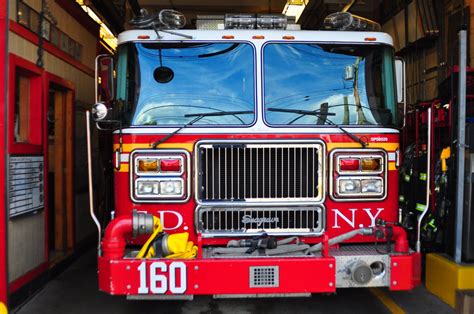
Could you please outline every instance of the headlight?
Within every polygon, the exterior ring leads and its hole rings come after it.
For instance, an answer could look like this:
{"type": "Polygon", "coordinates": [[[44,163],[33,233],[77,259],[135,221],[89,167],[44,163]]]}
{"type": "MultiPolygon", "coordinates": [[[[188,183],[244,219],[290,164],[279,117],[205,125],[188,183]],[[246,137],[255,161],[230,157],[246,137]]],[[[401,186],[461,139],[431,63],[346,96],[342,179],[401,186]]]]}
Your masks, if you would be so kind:
{"type": "Polygon", "coordinates": [[[190,170],[190,162],[191,156],[187,151],[183,150],[162,149],[144,150],[137,149],[131,153],[129,157],[130,167],[130,195],[132,200],[137,203],[183,203],[189,200],[190,194],[190,180],[189,176],[190,170]]]}
{"type": "Polygon", "coordinates": [[[340,179],[339,182],[339,193],[342,194],[357,194],[361,192],[361,184],[360,180],[354,179],[340,179]]]}
{"type": "Polygon", "coordinates": [[[358,200],[377,201],[385,198],[388,190],[387,178],[388,172],[388,166],[390,161],[386,152],[380,149],[335,149],[330,156],[330,163],[332,179],[330,183],[330,189],[331,197],[336,201],[347,201],[358,200]]]}
{"type": "Polygon", "coordinates": [[[364,179],[362,180],[361,181],[361,191],[362,193],[381,194],[383,193],[383,187],[382,180],[380,179],[364,179]]]}
{"type": "Polygon", "coordinates": [[[137,195],[158,195],[159,193],[159,182],[157,181],[137,181],[136,188],[137,195]]]}
{"type": "Polygon", "coordinates": [[[373,196],[379,196],[383,195],[384,190],[383,179],[374,177],[366,178],[360,178],[356,177],[344,178],[342,177],[337,180],[337,195],[346,197],[350,196],[354,197],[373,196]]]}
{"type": "Polygon", "coordinates": [[[163,195],[181,195],[183,191],[183,182],[180,180],[170,180],[168,181],[161,181],[160,184],[160,194],[163,195]]]}

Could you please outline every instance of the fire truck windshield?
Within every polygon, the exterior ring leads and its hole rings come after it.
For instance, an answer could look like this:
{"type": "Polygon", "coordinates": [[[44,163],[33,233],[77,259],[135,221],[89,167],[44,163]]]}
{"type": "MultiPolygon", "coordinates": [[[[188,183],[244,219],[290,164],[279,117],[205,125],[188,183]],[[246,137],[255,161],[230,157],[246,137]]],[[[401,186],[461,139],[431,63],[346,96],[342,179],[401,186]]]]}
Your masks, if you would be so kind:
{"type": "Polygon", "coordinates": [[[397,123],[397,117],[393,63],[393,52],[390,47],[379,45],[288,43],[270,43],[265,46],[263,51],[264,73],[264,91],[265,119],[269,125],[312,125],[318,124],[325,125],[330,124],[325,117],[330,115],[333,123],[339,125],[393,125],[397,123]],[[295,111],[277,109],[294,109],[317,112],[317,115],[302,114],[295,111]]]}
{"type": "Polygon", "coordinates": [[[120,47],[118,53],[117,98],[123,104],[122,111],[125,125],[139,126],[184,125],[195,119],[194,113],[203,116],[193,124],[218,125],[251,125],[255,118],[255,49],[251,44],[245,43],[146,43],[127,44],[120,47]],[[206,114],[204,113],[238,112],[234,114],[206,114]]]}

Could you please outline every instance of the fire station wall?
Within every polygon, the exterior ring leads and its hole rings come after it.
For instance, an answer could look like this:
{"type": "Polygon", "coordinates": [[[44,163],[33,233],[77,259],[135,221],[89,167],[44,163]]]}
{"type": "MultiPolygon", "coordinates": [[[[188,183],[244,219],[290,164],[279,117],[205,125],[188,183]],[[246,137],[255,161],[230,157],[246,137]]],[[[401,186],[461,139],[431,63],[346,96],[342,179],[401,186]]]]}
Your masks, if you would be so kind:
{"type": "MultiPolygon", "coordinates": [[[[81,43],[84,47],[82,53],[81,62],[86,65],[92,68],[93,67],[97,49],[97,37],[95,36],[62,8],[55,0],[47,0],[48,7],[51,14],[57,21],[57,25],[60,30],[64,32],[73,39],[81,43]]],[[[22,1],[39,13],[41,10],[41,1],[35,0],[24,0],[22,1]]],[[[17,9],[17,1],[10,1],[9,11],[10,13],[10,19],[15,20],[17,9]]]]}
{"type": "MultiPolygon", "coordinates": [[[[395,51],[405,59],[407,69],[406,73],[407,93],[407,100],[408,104],[413,104],[418,101],[429,100],[438,97],[438,85],[446,76],[448,72],[448,68],[453,64],[457,64],[457,60],[453,60],[454,56],[457,57],[457,31],[461,18],[460,10],[462,9],[461,4],[457,1],[448,0],[443,2],[443,7],[441,11],[444,15],[438,20],[438,27],[439,33],[433,36],[423,33],[422,18],[414,0],[406,8],[397,13],[389,20],[383,24],[383,30],[393,36],[395,51]]],[[[470,53],[471,65],[474,60],[474,48],[472,48],[474,41],[472,40],[474,23],[471,21],[471,46],[470,53]]],[[[471,17],[474,16],[474,0],[467,0],[466,5],[471,4],[470,10],[471,17]]]]}
{"type": "MultiPolygon", "coordinates": [[[[75,89],[75,102],[91,105],[94,101],[94,81],[93,74],[94,60],[97,49],[97,39],[54,1],[48,0],[48,4],[51,12],[58,22],[57,27],[73,39],[82,44],[83,50],[80,62],[85,66],[82,70],[44,50],[44,70],[72,83],[75,89]]],[[[13,281],[46,262],[45,245],[46,240],[45,219],[45,213],[42,211],[37,214],[21,217],[8,221],[8,272],[9,282],[13,281]]],[[[87,192],[84,188],[87,177],[82,175],[87,169],[75,167],[76,174],[74,185],[76,189],[75,196],[75,241],[79,242],[94,232],[94,227],[88,216],[87,192]]],[[[36,64],[38,46],[10,30],[9,35],[9,52],[19,56],[31,62],[36,64]]],[[[77,132],[74,147],[76,160],[86,160],[84,132],[77,132]]],[[[76,131],[84,128],[83,113],[84,105],[76,107],[76,131]]],[[[16,23],[16,1],[10,1],[10,19],[16,23]]],[[[23,1],[38,12],[41,1],[23,1]]]]}

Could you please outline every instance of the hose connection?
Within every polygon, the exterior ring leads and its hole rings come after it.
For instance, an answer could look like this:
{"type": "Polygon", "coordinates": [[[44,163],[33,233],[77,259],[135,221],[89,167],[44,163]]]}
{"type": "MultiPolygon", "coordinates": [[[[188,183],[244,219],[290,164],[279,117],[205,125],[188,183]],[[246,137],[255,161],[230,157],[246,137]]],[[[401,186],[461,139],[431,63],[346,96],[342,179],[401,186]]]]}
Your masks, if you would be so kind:
{"type": "Polygon", "coordinates": [[[386,240],[387,252],[390,252],[391,250],[392,241],[394,241],[394,251],[397,253],[409,253],[409,245],[406,232],[404,228],[400,226],[394,224],[390,224],[386,222],[381,219],[377,219],[375,227],[375,238],[377,239],[386,240]]]}
{"type": "Polygon", "coordinates": [[[142,235],[151,234],[154,229],[154,219],[153,215],[136,211],[135,209],[131,215],[123,215],[116,218],[110,222],[105,231],[104,237],[102,241],[103,258],[114,259],[122,258],[125,252],[125,248],[127,243],[127,238],[131,236],[133,238],[142,235]]]}

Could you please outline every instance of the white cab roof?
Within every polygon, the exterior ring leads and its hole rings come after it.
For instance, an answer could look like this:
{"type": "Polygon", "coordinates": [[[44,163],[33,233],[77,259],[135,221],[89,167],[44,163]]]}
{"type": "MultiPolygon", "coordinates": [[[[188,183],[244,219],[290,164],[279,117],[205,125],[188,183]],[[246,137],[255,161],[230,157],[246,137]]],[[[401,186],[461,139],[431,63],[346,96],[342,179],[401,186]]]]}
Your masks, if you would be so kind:
{"type": "Polygon", "coordinates": [[[348,43],[380,43],[393,46],[393,41],[390,35],[380,32],[356,32],[334,31],[310,31],[270,30],[260,30],[256,29],[250,30],[175,30],[172,31],[194,37],[190,39],[184,37],[163,32],[160,32],[161,39],[158,40],[155,30],[146,30],[131,30],[121,33],[118,38],[118,43],[121,44],[128,42],[147,42],[166,41],[230,41],[241,40],[250,41],[256,43],[262,43],[268,41],[285,41],[292,42],[309,41],[313,42],[348,43]],[[264,36],[264,39],[254,39],[253,36],[264,36]],[[223,38],[223,36],[232,36],[235,38],[229,39],[223,38]],[[294,37],[294,39],[285,39],[284,36],[289,37],[294,37]]]}

